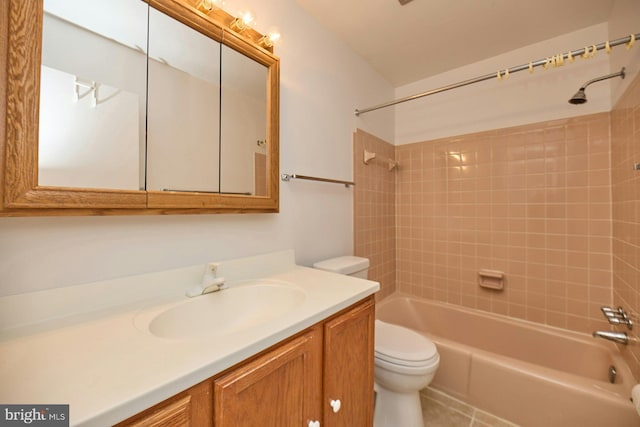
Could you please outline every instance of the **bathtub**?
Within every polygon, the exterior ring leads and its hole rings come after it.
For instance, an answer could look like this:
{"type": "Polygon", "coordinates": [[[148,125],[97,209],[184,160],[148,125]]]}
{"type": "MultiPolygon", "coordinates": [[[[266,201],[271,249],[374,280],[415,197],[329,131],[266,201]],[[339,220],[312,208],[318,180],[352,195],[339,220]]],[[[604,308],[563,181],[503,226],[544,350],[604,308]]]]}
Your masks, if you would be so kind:
{"type": "Polygon", "coordinates": [[[440,366],[431,386],[485,411],[526,427],[585,427],[594,426],[639,427],[640,419],[629,399],[634,381],[630,369],[619,355],[614,344],[585,335],[439,302],[396,294],[377,303],[376,318],[413,329],[434,341],[440,355],[440,366]],[[610,365],[617,369],[615,383],[608,382],[610,365]]]}

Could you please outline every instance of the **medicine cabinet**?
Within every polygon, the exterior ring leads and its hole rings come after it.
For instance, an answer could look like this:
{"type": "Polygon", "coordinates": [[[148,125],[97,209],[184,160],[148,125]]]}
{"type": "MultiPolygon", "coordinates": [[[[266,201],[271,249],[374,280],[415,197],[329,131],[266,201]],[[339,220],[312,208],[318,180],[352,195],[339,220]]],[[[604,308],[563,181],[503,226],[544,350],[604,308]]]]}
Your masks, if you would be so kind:
{"type": "Polygon", "coordinates": [[[33,0],[7,0],[0,8],[0,54],[8,60],[0,78],[8,84],[0,89],[0,130],[5,136],[0,146],[2,206],[0,216],[70,215],[187,214],[233,212],[277,212],[279,207],[278,165],[279,151],[279,60],[270,49],[259,45],[260,34],[249,28],[239,33],[231,29],[234,17],[219,9],[207,13],[195,7],[196,0],[33,0]]]}

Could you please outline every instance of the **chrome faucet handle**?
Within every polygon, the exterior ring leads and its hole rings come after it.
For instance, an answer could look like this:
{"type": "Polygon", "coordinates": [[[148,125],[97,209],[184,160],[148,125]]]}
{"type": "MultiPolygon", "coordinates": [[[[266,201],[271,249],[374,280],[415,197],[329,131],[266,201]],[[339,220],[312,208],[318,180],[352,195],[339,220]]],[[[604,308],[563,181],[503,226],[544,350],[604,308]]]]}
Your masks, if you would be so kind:
{"type": "Polygon", "coordinates": [[[606,306],[601,306],[601,310],[606,317],[610,317],[621,316],[624,312],[624,310],[620,307],[614,308],[606,306]]]}
{"type": "Polygon", "coordinates": [[[629,316],[625,313],[623,317],[623,323],[626,324],[629,330],[632,330],[634,323],[629,316]]]}
{"type": "Polygon", "coordinates": [[[610,324],[617,325],[625,325],[631,330],[634,323],[630,317],[624,309],[620,306],[615,309],[607,306],[602,306],[601,310],[603,314],[610,324]]]}

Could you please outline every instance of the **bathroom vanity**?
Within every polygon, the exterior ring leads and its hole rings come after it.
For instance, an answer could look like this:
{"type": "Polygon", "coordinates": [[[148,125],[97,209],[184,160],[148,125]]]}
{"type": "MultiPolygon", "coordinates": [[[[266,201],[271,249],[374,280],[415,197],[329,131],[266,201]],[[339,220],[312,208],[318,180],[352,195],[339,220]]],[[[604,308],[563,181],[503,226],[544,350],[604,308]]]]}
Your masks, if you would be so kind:
{"type": "Polygon", "coordinates": [[[313,426],[317,420],[319,426],[372,426],[373,398],[373,336],[374,304],[372,296],[362,301],[241,363],[178,394],[117,425],[120,426],[150,426],[163,425],[180,426],[184,425],[227,427],[268,425],[289,426],[313,426]]]}
{"type": "Polygon", "coordinates": [[[0,399],[4,404],[70,404],[70,426],[139,425],[250,426],[265,425],[290,426],[347,426],[372,425],[373,383],[374,293],[380,288],[378,283],[295,265],[293,250],[217,263],[217,273],[229,286],[224,290],[191,298],[185,296],[186,290],[201,280],[205,266],[201,265],[88,284],[0,298],[0,399]]]}

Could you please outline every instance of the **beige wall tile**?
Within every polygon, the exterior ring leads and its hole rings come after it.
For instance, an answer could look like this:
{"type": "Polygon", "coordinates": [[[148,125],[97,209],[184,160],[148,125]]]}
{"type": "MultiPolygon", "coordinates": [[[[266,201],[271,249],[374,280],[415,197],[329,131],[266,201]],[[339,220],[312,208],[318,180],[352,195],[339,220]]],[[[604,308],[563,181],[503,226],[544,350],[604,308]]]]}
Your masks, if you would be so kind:
{"type": "MultiPolygon", "coordinates": [[[[633,171],[633,164],[640,161],[640,78],[636,78],[624,95],[611,112],[611,162],[612,166],[611,181],[612,236],[613,270],[613,304],[625,307],[636,319],[640,311],[640,243],[638,231],[640,227],[640,171],[633,171]]],[[[635,347],[624,350],[623,355],[632,368],[636,379],[640,379],[640,348],[635,347]]],[[[593,132],[598,132],[601,140],[605,139],[601,128],[595,127],[593,132]]],[[[592,161],[600,163],[604,159],[598,158],[592,161]]],[[[634,330],[632,334],[638,337],[638,333],[634,330]]],[[[594,245],[603,243],[594,241],[594,245]]]]}
{"type": "MultiPolygon", "coordinates": [[[[418,143],[396,148],[396,158],[405,156],[401,173],[396,176],[397,200],[405,205],[410,225],[397,234],[397,247],[419,248],[434,244],[433,269],[420,269],[420,262],[397,263],[399,277],[417,270],[424,283],[412,283],[408,290],[420,296],[424,287],[429,287],[437,299],[561,327],[584,330],[579,321],[589,325],[589,305],[593,300],[590,278],[608,278],[611,287],[611,229],[609,149],[609,113],[605,113],[418,143]],[[478,290],[477,270],[482,268],[499,269],[506,273],[506,290],[502,293],[478,290]],[[436,206],[427,212],[424,208],[426,188],[434,197],[428,200],[436,206]],[[434,163],[427,162],[416,153],[434,153],[434,163]],[[412,225],[418,222],[430,233],[422,233],[412,225]],[[424,215],[435,215],[434,220],[424,221],[424,215]],[[425,181],[425,175],[434,180],[434,185],[425,181]],[[423,198],[412,196],[419,190],[423,198]]],[[[595,292],[603,304],[611,304],[611,296],[595,292]]]]}
{"type": "MultiPolygon", "coordinates": [[[[633,170],[633,163],[640,163],[640,77],[637,77],[611,113],[602,113],[422,142],[395,147],[359,130],[354,135],[354,166],[356,185],[354,193],[355,237],[355,254],[371,257],[376,279],[382,282],[381,298],[396,291],[439,300],[583,332],[608,327],[599,310],[600,305],[623,305],[638,319],[640,315],[640,172],[633,170]],[[506,289],[501,293],[478,288],[476,271],[483,268],[502,269],[506,276],[506,289]],[[391,173],[379,164],[363,165],[361,159],[363,148],[399,161],[399,168],[391,173]]],[[[640,380],[640,346],[623,350],[636,376],[640,380]]]]}
{"type": "MultiPolygon", "coordinates": [[[[396,239],[402,238],[402,247],[408,244],[412,228],[406,227],[396,228],[396,205],[402,198],[396,200],[396,172],[389,172],[386,159],[395,159],[396,155],[394,146],[374,136],[358,129],[354,134],[353,148],[354,158],[354,225],[354,255],[370,258],[371,267],[368,277],[381,283],[381,289],[377,296],[378,300],[396,291],[398,279],[396,273],[396,239]],[[365,165],[363,161],[363,149],[377,154],[377,158],[365,165]]],[[[411,159],[417,166],[422,163],[415,160],[416,150],[420,150],[420,146],[408,147],[397,154],[407,165],[411,159]]],[[[407,207],[411,207],[411,197],[415,188],[410,179],[408,187],[402,194],[407,198],[407,207]]],[[[406,169],[407,173],[417,174],[423,168],[416,168],[416,170],[406,169]]],[[[412,280],[405,279],[403,274],[402,279],[408,287],[412,280]]],[[[397,212],[405,212],[400,207],[397,212]]],[[[403,251],[403,259],[407,255],[403,251]]],[[[422,182],[418,178],[417,183],[422,182]]]]}

